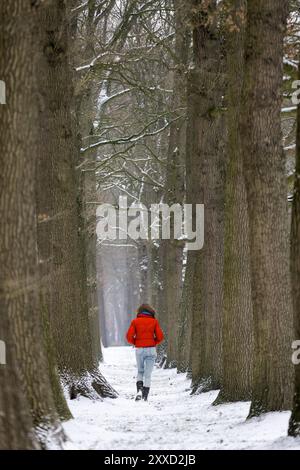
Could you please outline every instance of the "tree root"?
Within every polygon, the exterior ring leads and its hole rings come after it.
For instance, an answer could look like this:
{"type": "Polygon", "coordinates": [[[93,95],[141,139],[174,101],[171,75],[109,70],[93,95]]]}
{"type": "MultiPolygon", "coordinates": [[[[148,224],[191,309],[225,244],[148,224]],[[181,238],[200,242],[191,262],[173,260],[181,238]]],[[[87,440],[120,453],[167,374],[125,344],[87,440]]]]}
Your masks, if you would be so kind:
{"type": "Polygon", "coordinates": [[[36,438],[40,445],[42,450],[60,450],[63,448],[63,444],[66,440],[66,436],[62,426],[58,421],[53,423],[46,419],[41,423],[35,427],[34,432],[36,438]]]}
{"type": "Polygon", "coordinates": [[[216,390],[219,388],[213,382],[211,377],[206,377],[208,378],[203,378],[199,380],[196,382],[192,383],[192,386],[191,395],[196,395],[214,390],[216,390]]]}
{"type": "Polygon", "coordinates": [[[90,372],[87,372],[79,377],[72,377],[68,374],[69,375],[64,374],[63,379],[64,388],[68,390],[69,396],[71,400],[75,399],[79,396],[83,396],[93,400],[101,398],[117,398],[118,394],[113,388],[107,381],[98,369],[96,369],[90,372]]]}

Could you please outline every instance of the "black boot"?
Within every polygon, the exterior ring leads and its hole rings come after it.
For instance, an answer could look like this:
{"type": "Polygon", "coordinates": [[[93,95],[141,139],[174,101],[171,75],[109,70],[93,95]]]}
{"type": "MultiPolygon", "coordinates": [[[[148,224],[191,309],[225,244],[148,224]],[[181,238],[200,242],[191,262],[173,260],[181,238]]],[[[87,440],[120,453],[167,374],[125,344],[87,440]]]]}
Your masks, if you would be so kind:
{"type": "Polygon", "coordinates": [[[150,387],[143,387],[143,390],[142,397],[144,401],[147,401],[149,393],[150,387]]]}
{"type": "Polygon", "coordinates": [[[143,389],[143,381],[137,381],[136,385],[137,387],[137,394],[135,400],[136,401],[138,401],[142,399],[143,389]]]}

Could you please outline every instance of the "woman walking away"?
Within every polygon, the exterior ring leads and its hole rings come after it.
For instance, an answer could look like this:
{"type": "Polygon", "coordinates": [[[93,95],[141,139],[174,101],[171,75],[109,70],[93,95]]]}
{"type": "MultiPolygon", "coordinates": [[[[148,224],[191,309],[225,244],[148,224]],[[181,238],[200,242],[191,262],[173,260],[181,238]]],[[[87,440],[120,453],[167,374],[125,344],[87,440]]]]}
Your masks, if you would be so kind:
{"type": "Polygon", "coordinates": [[[148,304],[142,304],[138,309],[136,318],[131,323],[126,336],[129,343],[135,346],[137,365],[138,372],[137,377],[137,390],[136,401],[143,399],[146,401],[148,397],[151,383],[151,376],[156,357],[156,345],[163,341],[164,336],[157,319],[155,319],[155,312],[148,304]]]}

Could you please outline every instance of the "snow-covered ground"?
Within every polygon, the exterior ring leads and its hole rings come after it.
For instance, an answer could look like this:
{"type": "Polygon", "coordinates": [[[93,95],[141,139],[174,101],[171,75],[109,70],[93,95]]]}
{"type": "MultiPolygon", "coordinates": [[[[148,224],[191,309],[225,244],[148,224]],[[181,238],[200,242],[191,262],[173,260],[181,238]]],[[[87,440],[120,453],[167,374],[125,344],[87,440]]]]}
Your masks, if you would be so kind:
{"type": "Polygon", "coordinates": [[[85,398],[81,398],[68,402],[74,418],[63,425],[69,440],[65,444],[65,449],[91,449],[120,450],[155,449],[159,450],[230,449],[300,449],[300,440],[286,437],[288,421],[290,412],[269,413],[261,417],[245,421],[249,408],[249,403],[238,403],[215,406],[211,405],[217,395],[217,391],[190,396],[189,383],[184,374],[177,374],[175,370],[154,369],[149,402],[135,402],[135,357],[133,348],[127,347],[104,348],[104,360],[101,369],[107,379],[119,393],[119,398],[93,402],[85,398]]]}

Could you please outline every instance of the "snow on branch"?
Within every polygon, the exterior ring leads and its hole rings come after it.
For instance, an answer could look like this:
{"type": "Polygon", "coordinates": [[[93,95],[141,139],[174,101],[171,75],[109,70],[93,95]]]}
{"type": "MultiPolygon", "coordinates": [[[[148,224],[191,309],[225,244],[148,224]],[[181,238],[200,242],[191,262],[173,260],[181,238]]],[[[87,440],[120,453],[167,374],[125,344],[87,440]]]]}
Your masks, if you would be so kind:
{"type": "Polygon", "coordinates": [[[71,13],[75,13],[77,14],[81,12],[88,7],[88,3],[90,2],[87,1],[83,3],[72,9],[71,8],[71,13]]]}
{"type": "Polygon", "coordinates": [[[281,112],[284,113],[289,113],[297,110],[297,106],[292,106],[288,107],[285,107],[281,109],[281,112]]]}
{"type": "Polygon", "coordinates": [[[118,57],[119,56],[115,53],[110,51],[107,51],[99,54],[95,57],[93,59],[89,64],[83,65],[75,68],[75,71],[78,72],[85,71],[91,69],[99,60],[103,59],[108,56],[118,57]]]}
{"type": "Polygon", "coordinates": [[[292,145],[285,146],[284,149],[286,151],[290,150],[294,150],[296,148],[296,144],[290,144],[292,145]]]}
{"type": "Polygon", "coordinates": [[[100,161],[100,163],[96,165],[95,169],[98,170],[105,166],[114,159],[117,158],[126,153],[132,148],[133,148],[134,144],[133,144],[127,148],[126,149],[115,153],[111,155],[105,159],[100,161]]]}
{"type": "Polygon", "coordinates": [[[118,139],[110,139],[102,140],[92,144],[87,147],[81,149],[81,152],[84,153],[89,150],[91,150],[101,146],[108,145],[117,145],[131,143],[135,143],[144,138],[157,135],[165,130],[174,122],[182,118],[184,116],[178,116],[172,120],[167,122],[164,126],[160,128],[155,131],[146,132],[148,128],[156,122],[159,118],[159,117],[153,122],[146,125],[139,133],[131,135],[132,136],[125,137],[118,139]]]}
{"type": "Polygon", "coordinates": [[[134,87],[130,88],[127,88],[116,93],[110,96],[104,95],[102,98],[101,95],[98,101],[100,106],[102,106],[106,104],[114,99],[119,97],[134,90],[134,87]]]}
{"type": "Polygon", "coordinates": [[[286,57],[283,58],[283,63],[286,65],[290,66],[296,69],[298,69],[298,65],[297,61],[289,59],[286,57]]]}
{"type": "Polygon", "coordinates": [[[100,62],[101,65],[109,66],[115,64],[120,64],[124,62],[141,61],[145,60],[144,56],[141,56],[145,53],[149,53],[162,44],[167,40],[173,37],[175,33],[172,33],[163,38],[159,39],[156,43],[152,45],[148,45],[137,47],[131,47],[130,50],[125,53],[109,50],[101,53],[96,56],[87,64],[75,67],[75,71],[78,72],[88,71],[92,69],[100,62]],[[108,61],[104,62],[105,59],[109,59],[108,61]]]}

